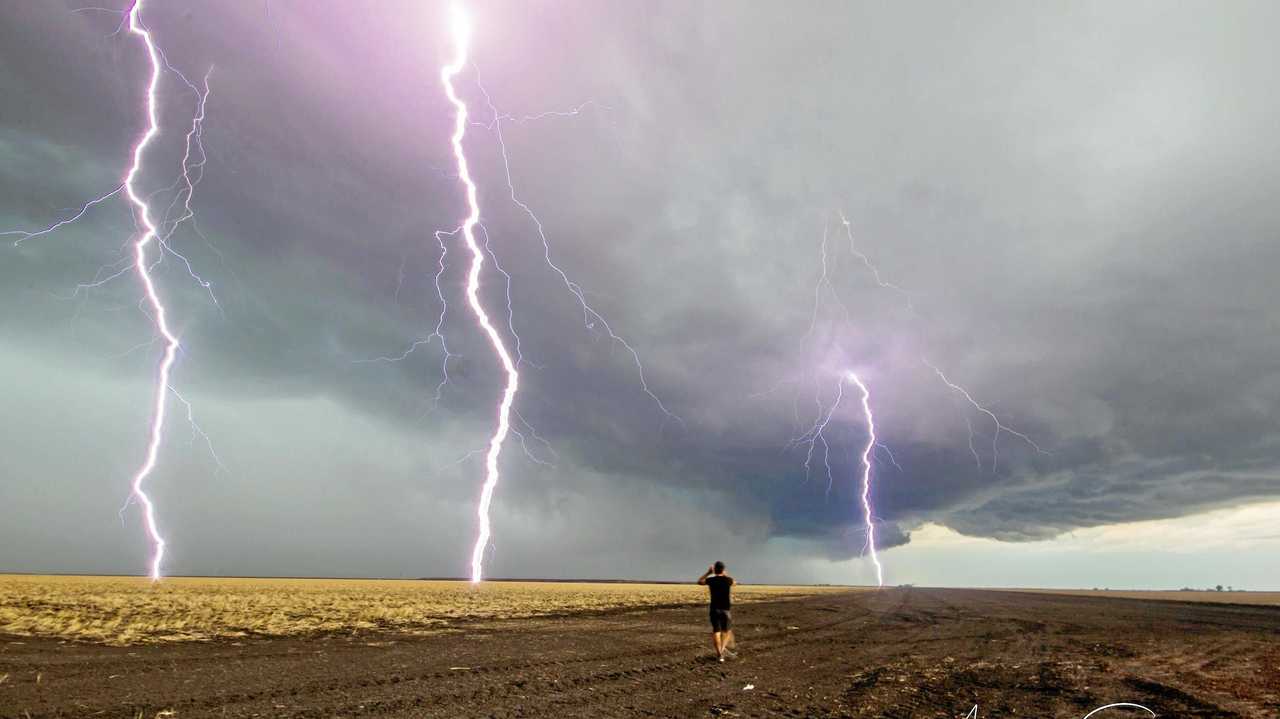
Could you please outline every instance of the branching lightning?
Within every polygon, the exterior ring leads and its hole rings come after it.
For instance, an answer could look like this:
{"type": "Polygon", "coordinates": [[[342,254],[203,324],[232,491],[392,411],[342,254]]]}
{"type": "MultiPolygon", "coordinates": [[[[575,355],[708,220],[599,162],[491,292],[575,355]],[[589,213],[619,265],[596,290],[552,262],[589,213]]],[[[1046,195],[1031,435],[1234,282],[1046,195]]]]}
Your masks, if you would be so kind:
{"type": "MultiPolygon", "coordinates": [[[[992,472],[997,469],[999,457],[998,450],[998,441],[1000,434],[1004,432],[1019,438],[1038,453],[1046,455],[1051,454],[1042,448],[1026,434],[1004,425],[996,414],[976,401],[965,388],[951,382],[942,371],[932,364],[926,359],[922,358],[922,362],[934,372],[944,384],[964,398],[966,402],[979,412],[988,416],[994,425],[994,430],[992,436],[992,472]]],[[[973,431],[972,424],[966,415],[966,422],[969,428],[970,444],[971,451],[981,467],[979,456],[973,444],[973,431]]]]}
{"type": "Polygon", "coordinates": [[[888,457],[890,462],[898,471],[900,473],[905,472],[901,466],[897,461],[896,458],[888,446],[881,443],[876,443],[876,449],[883,451],[888,457]]]}
{"type": "MultiPolygon", "coordinates": [[[[998,464],[998,455],[997,442],[1002,431],[1020,438],[1037,452],[1043,454],[1050,454],[1030,439],[1028,435],[1004,425],[995,414],[975,400],[968,391],[950,381],[940,369],[922,358],[922,362],[951,390],[960,394],[973,408],[989,417],[995,426],[992,438],[992,471],[996,471],[998,464]]],[[[904,300],[906,309],[910,312],[914,313],[910,292],[898,285],[884,280],[879,269],[866,254],[857,249],[850,221],[842,210],[839,215],[847,237],[851,253],[859,259],[872,276],[877,286],[898,293],[904,300]]],[[[969,448],[979,468],[983,465],[974,443],[974,432],[971,420],[966,414],[965,419],[969,434],[969,448]]],[[[824,234],[822,249],[823,255],[823,281],[827,282],[826,253],[826,239],[824,234]]]]}
{"type": "Polygon", "coordinates": [[[53,233],[65,226],[73,224],[82,218],[92,208],[125,190],[125,186],[122,183],[106,194],[88,201],[76,214],[67,219],[56,222],[40,230],[32,231],[13,230],[0,232],[0,236],[17,236],[13,244],[16,248],[25,241],[53,233]]]}
{"type": "Polygon", "coordinates": [[[190,221],[194,227],[195,213],[191,204],[195,189],[203,177],[207,157],[202,141],[212,67],[204,77],[203,88],[198,87],[168,62],[141,18],[143,0],[137,0],[121,14],[121,23],[113,35],[126,30],[140,41],[147,53],[150,71],[145,93],[144,112],[147,121],[145,130],[129,151],[131,160],[122,183],[108,192],[85,203],[74,215],[36,231],[15,230],[0,232],[0,236],[15,236],[14,246],[53,233],[84,218],[91,209],[120,194],[125,197],[137,228],[137,235],[128,243],[127,258],[99,269],[90,281],[77,284],[72,297],[99,287],[133,270],[144,292],[140,305],[151,321],[157,336],[128,350],[125,354],[162,342],[163,349],[152,389],[148,436],[143,461],[131,478],[129,501],[141,505],[145,530],[152,548],[148,573],[152,580],[160,579],[166,544],[157,521],[155,504],[145,490],[145,485],[156,466],[164,435],[168,394],[172,394],[187,407],[187,417],[193,431],[203,439],[219,468],[226,469],[205,432],[196,422],[191,405],[171,385],[171,373],[182,345],[169,324],[168,313],[152,273],[167,253],[179,259],[193,279],[207,291],[215,307],[222,310],[210,283],[197,274],[188,258],[173,248],[169,241],[182,223],[190,221]],[[196,95],[197,105],[182,157],[181,176],[173,185],[143,196],[135,184],[142,170],[144,155],[160,132],[157,95],[161,74],[166,68],[180,78],[196,95]],[[152,201],[158,195],[176,190],[166,210],[158,219],[152,213],[152,201]],[[147,254],[153,243],[161,249],[154,259],[147,254]],[[176,209],[179,216],[170,219],[176,209]]]}
{"type": "MultiPolygon", "coordinates": [[[[195,224],[195,211],[191,205],[196,187],[202,180],[207,159],[202,140],[207,103],[210,94],[209,81],[213,71],[212,66],[203,78],[203,90],[191,82],[179,71],[168,64],[162,53],[161,61],[192,90],[198,100],[190,131],[186,135],[184,152],[181,162],[181,175],[171,186],[151,192],[143,201],[149,206],[158,195],[177,190],[156,227],[155,239],[162,251],[151,264],[149,269],[154,269],[167,253],[182,262],[188,275],[207,293],[213,305],[221,313],[222,307],[210,282],[197,273],[190,259],[173,247],[170,240],[184,222],[191,222],[194,230],[212,249],[212,245],[195,224]],[[169,218],[179,206],[182,213],[175,219],[169,218]],[[199,155],[199,160],[193,160],[194,153],[199,155]]],[[[102,287],[134,269],[127,256],[118,261],[99,268],[91,280],[77,284],[67,299],[74,298],[93,289],[102,287]]],[[[45,234],[84,215],[83,209],[75,218],[54,225],[30,236],[45,234]]],[[[123,183],[117,191],[126,189],[123,183]]],[[[90,202],[95,203],[109,196],[90,202]]]]}
{"type": "Polygon", "coordinates": [[[877,266],[872,262],[868,256],[857,248],[850,221],[841,210],[839,215],[848,240],[851,253],[860,260],[873,277],[875,282],[879,287],[896,292],[904,298],[906,309],[914,312],[910,293],[902,287],[884,280],[877,266]]]}
{"type": "MultiPolygon", "coordinates": [[[[865,551],[875,565],[878,586],[883,586],[883,568],[879,561],[874,529],[875,518],[871,503],[870,488],[872,477],[872,460],[874,451],[879,448],[888,455],[892,464],[901,469],[889,448],[879,441],[876,436],[867,387],[854,372],[849,371],[837,382],[835,398],[829,407],[824,405],[820,385],[815,398],[817,413],[814,422],[806,431],[789,441],[788,447],[803,445],[807,447],[804,463],[806,481],[811,477],[815,453],[821,444],[822,463],[826,473],[828,496],[834,484],[834,474],[830,459],[831,449],[826,433],[844,398],[844,385],[847,380],[859,387],[864,420],[868,435],[867,443],[860,451],[860,462],[862,466],[860,498],[866,535],[865,551]]],[[[811,337],[817,328],[825,289],[842,311],[847,322],[851,320],[849,309],[842,301],[831,281],[828,259],[829,226],[824,226],[820,249],[821,271],[814,289],[813,309],[810,322],[803,338],[811,337]]],[[[761,397],[774,393],[784,385],[799,382],[800,378],[782,379],[770,389],[752,396],[761,397]]],[[[797,422],[799,413],[797,403],[797,422]]]]}
{"type": "MultiPolygon", "coordinates": [[[[473,122],[472,124],[492,131],[497,129],[498,123],[505,121],[520,124],[538,121],[550,117],[572,117],[580,115],[586,108],[594,106],[606,111],[612,109],[593,100],[588,100],[568,110],[558,111],[546,111],[541,113],[518,116],[510,114],[498,114],[492,103],[489,102],[490,107],[494,112],[492,120],[488,123],[473,122]]],[[[487,93],[485,93],[486,99],[488,99],[487,93]]]]}
{"type": "Polygon", "coordinates": [[[532,222],[543,247],[545,263],[560,279],[568,291],[575,297],[583,314],[583,322],[587,329],[594,332],[599,327],[610,340],[624,348],[631,356],[642,390],[655,404],[665,417],[683,425],[683,419],[672,412],[650,388],[639,353],[627,340],[615,332],[605,317],[587,302],[585,292],[581,285],[571,279],[565,270],[554,261],[550,243],[543,224],[531,207],[518,197],[512,176],[510,160],[502,130],[503,120],[523,122],[535,120],[550,116],[570,116],[579,114],[586,107],[595,103],[589,101],[569,111],[543,113],[516,118],[499,112],[486,89],[477,77],[477,85],[492,113],[492,121],[486,126],[493,131],[498,143],[510,199],[532,222]]]}
{"type": "Polygon", "coordinates": [[[414,341],[400,354],[375,357],[370,359],[356,359],[354,363],[366,363],[379,362],[394,363],[404,361],[419,348],[438,340],[442,350],[441,365],[441,378],[436,387],[432,403],[433,410],[439,403],[444,389],[449,382],[449,361],[459,356],[450,350],[444,331],[444,326],[449,309],[449,305],[441,283],[447,268],[448,248],[444,238],[457,235],[463,230],[459,228],[449,231],[438,230],[433,233],[440,250],[437,260],[437,270],[432,278],[440,308],[435,326],[430,334],[425,337],[414,341]]]}
{"type": "Polygon", "coordinates": [[[222,308],[213,289],[212,284],[197,273],[187,257],[173,249],[169,241],[180,225],[190,220],[197,234],[204,238],[195,224],[195,212],[191,205],[196,186],[202,181],[207,159],[202,140],[207,103],[210,92],[209,81],[214,69],[210,67],[203,79],[203,89],[198,88],[165,61],[166,66],[179,77],[198,96],[197,109],[192,121],[191,128],[186,135],[184,152],[181,165],[182,177],[169,188],[171,189],[180,183],[186,186],[174,195],[160,223],[160,227],[168,226],[168,230],[157,234],[156,240],[164,250],[182,261],[188,273],[208,294],[215,307],[221,312],[222,308]],[[176,219],[170,220],[170,215],[179,204],[181,200],[181,213],[176,219]],[[192,161],[193,149],[199,153],[199,161],[192,161]],[[199,171],[193,178],[192,171],[199,171]]]}
{"type": "Polygon", "coordinates": [[[196,421],[192,403],[173,387],[169,386],[169,390],[178,401],[185,407],[188,422],[192,430],[193,436],[199,436],[204,443],[210,455],[213,459],[219,470],[230,473],[229,471],[216,451],[210,437],[196,421]]]}
{"type": "Polygon", "coordinates": [[[472,257],[467,286],[468,301],[478,323],[488,338],[506,373],[507,381],[498,410],[498,422],[486,454],[486,475],[478,507],[479,533],[472,553],[471,582],[478,583],[482,578],[483,557],[491,534],[489,509],[499,477],[498,459],[504,442],[510,430],[510,414],[518,386],[519,374],[512,356],[498,331],[493,325],[479,298],[479,279],[486,255],[476,240],[474,230],[480,217],[476,185],[472,179],[463,145],[467,125],[468,107],[456,92],[452,79],[466,66],[470,36],[469,20],[456,5],[452,10],[452,33],[456,53],[454,61],[442,69],[441,78],[446,94],[456,111],[454,131],[451,142],[460,180],[464,187],[469,212],[461,226],[461,232],[472,257]]]}
{"type": "Polygon", "coordinates": [[[830,447],[825,436],[825,432],[834,414],[839,407],[843,399],[843,383],[838,383],[836,397],[830,407],[824,407],[820,393],[814,397],[818,408],[818,413],[813,425],[807,431],[789,441],[788,446],[794,446],[803,445],[807,446],[806,457],[803,464],[806,475],[806,480],[810,478],[814,453],[819,442],[823,448],[823,462],[827,469],[828,487],[829,493],[833,479],[830,468],[830,447]]]}

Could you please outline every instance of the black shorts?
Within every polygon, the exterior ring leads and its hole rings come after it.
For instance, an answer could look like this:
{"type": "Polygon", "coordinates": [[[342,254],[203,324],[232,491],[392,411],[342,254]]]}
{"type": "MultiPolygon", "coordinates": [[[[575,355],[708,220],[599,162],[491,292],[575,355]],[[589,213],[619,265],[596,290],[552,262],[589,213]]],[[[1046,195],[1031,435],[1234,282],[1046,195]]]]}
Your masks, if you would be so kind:
{"type": "Polygon", "coordinates": [[[710,608],[710,620],[712,628],[714,632],[722,632],[730,630],[732,627],[731,611],[727,609],[722,609],[710,608]]]}

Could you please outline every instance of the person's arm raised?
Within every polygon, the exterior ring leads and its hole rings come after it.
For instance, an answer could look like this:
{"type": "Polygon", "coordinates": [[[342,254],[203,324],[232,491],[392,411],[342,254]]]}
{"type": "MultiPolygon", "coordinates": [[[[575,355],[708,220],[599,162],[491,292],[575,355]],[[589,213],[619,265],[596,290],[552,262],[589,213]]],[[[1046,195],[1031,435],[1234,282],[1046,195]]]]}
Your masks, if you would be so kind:
{"type": "Polygon", "coordinates": [[[701,575],[697,580],[697,584],[702,585],[706,584],[707,577],[714,573],[714,565],[701,575]]]}

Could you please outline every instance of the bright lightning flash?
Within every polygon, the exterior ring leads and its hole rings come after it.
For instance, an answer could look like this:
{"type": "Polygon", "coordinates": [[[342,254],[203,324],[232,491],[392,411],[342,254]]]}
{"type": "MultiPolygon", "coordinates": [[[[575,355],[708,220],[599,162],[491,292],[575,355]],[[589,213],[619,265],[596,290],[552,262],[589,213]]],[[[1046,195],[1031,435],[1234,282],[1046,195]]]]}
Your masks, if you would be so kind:
{"type": "Polygon", "coordinates": [[[470,36],[470,22],[461,9],[455,6],[452,10],[452,32],[456,53],[453,62],[442,69],[441,78],[448,100],[456,107],[455,126],[451,141],[460,180],[464,186],[469,213],[461,225],[464,241],[472,256],[467,286],[468,301],[479,325],[487,336],[507,375],[507,382],[498,411],[498,423],[486,454],[486,476],[478,507],[479,533],[473,550],[471,580],[473,584],[481,581],[483,560],[490,536],[489,508],[499,478],[498,459],[504,442],[510,431],[510,414],[518,385],[519,375],[514,361],[501,336],[490,320],[479,298],[479,280],[485,256],[475,237],[475,229],[480,217],[476,186],[471,176],[463,145],[469,109],[454,90],[453,79],[466,66],[470,36]]]}
{"type": "Polygon", "coordinates": [[[144,461],[134,476],[131,485],[133,495],[143,507],[146,531],[153,546],[149,575],[153,581],[160,579],[165,546],[156,521],[154,504],[142,487],[155,468],[162,440],[171,370],[181,343],[168,326],[166,310],[150,273],[147,258],[147,248],[158,235],[147,201],[138,194],[135,184],[146,148],[159,132],[156,92],[161,72],[160,56],[150,33],[141,23],[140,16],[142,1],[138,0],[129,11],[129,31],[140,38],[146,48],[151,65],[151,75],[147,90],[147,106],[148,128],[133,149],[132,162],[124,182],[125,193],[142,228],[142,233],[134,243],[134,267],[145,291],[145,301],[149,305],[156,330],[164,340],[164,350],[156,377],[149,438],[144,461]]]}

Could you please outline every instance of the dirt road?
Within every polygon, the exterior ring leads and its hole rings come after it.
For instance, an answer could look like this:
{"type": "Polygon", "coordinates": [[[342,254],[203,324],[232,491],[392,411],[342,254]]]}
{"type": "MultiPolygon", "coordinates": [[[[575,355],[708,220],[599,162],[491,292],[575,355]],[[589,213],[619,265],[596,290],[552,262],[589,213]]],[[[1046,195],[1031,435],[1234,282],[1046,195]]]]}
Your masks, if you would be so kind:
{"type": "MultiPolygon", "coordinates": [[[[557,717],[965,717],[976,704],[978,717],[1080,717],[1112,702],[1135,702],[1171,718],[1280,717],[1280,608],[1237,606],[969,590],[891,589],[755,604],[734,610],[741,656],[723,664],[711,661],[704,608],[659,609],[478,625],[453,633],[415,638],[375,635],[129,647],[124,648],[0,637],[0,717],[18,719],[53,717],[557,717]]],[[[1147,715],[1118,710],[1095,715],[1096,719],[1147,715]]]]}

